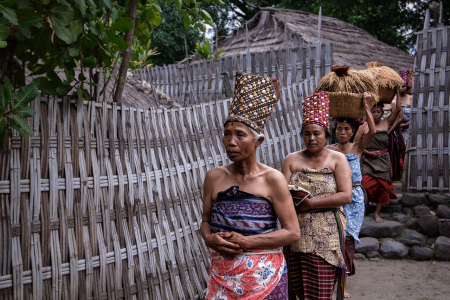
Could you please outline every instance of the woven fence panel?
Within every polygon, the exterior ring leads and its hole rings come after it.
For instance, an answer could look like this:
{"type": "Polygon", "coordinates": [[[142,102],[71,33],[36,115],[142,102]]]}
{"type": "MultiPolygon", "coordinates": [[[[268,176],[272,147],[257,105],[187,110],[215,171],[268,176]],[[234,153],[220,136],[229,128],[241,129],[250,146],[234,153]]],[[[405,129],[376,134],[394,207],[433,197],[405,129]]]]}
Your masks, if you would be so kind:
{"type": "Polygon", "coordinates": [[[261,52],[254,52],[247,54],[224,56],[217,59],[186,62],[159,67],[154,67],[132,72],[153,85],[158,89],[173,97],[176,102],[183,106],[220,100],[225,98],[225,89],[220,74],[228,72],[230,87],[234,86],[236,69],[249,73],[262,76],[276,77],[284,87],[299,83],[313,76],[317,80],[330,72],[333,64],[332,53],[332,45],[328,43],[319,43],[299,47],[261,52]]]}
{"type": "MultiPolygon", "coordinates": [[[[202,299],[205,294],[209,272],[209,253],[199,232],[201,222],[203,181],[207,170],[229,163],[221,141],[222,123],[227,113],[230,99],[170,110],[164,109],[141,110],[102,103],[88,102],[84,103],[51,97],[41,97],[31,104],[38,114],[28,121],[36,136],[22,138],[15,135],[0,159],[0,244],[0,299],[202,299]]],[[[313,91],[314,79],[282,89],[282,96],[266,127],[266,139],[256,155],[263,162],[279,170],[286,155],[301,148],[301,100],[313,91]]]]}
{"type": "Polygon", "coordinates": [[[410,147],[409,151],[410,159],[408,171],[408,189],[411,191],[448,192],[450,183],[449,178],[450,161],[449,151],[450,127],[449,110],[450,88],[450,27],[440,27],[418,33],[417,40],[417,49],[414,75],[413,102],[410,126],[410,147]]]}

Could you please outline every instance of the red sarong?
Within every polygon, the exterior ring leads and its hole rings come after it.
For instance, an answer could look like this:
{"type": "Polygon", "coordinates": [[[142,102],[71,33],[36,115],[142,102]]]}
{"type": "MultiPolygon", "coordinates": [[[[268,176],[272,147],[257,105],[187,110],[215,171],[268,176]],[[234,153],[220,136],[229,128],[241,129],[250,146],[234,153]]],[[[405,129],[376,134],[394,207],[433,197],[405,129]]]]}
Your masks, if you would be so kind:
{"type": "Polygon", "coordinates": [[[344,257],[347,268],[346,273],[350,276],[354,275],[355,273],[355,267],[353,262],[354,258],[355,250],[355,245],[354,238],[350,236],[346,236],[345,245],[345,250],[344,257]]]}
{"type": "Polygon", "coordinates": [[[378,204],[390,204],[389,198],[398,199],[398,198],[394,192],[393,187],[393,183],[380,178],[373,177],[369,175],[363,175],[361,183],[368,195],[370,202],[378,204]]]}

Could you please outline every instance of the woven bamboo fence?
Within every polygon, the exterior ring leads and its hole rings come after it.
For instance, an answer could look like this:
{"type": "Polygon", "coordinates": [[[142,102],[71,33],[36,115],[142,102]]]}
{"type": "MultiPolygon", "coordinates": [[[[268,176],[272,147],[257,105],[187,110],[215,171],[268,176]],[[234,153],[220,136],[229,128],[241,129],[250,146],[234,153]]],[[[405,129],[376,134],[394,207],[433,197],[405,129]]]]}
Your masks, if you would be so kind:
{"type": "MultiPolygon", "coordinates": [[[[222,125],[230,99],[175,109],[157,109],[145,110],[93,102],[80,103],[74,100],[40,97],[31,104],[38,114],[28,121],[36,136],[23,138],[15,136],[0,157],[0,299],[202,299],[205,294],[209,272],[209,253],[199,232],[202,208],[202,186],[206,171],[229,162],[221,142],[222,125]]],[[[315,79],[282,89],[282,96],[266,127],[266,140],[258,151],[258,157],[263,162],[279,170],[286,155],[301,148],[301,99],[313,91],[315,79]]]]}
{"type": "Polygon", "coordinates": [[[285,49],[229,56],[224,56],[217,59],[188,62],[183,62],[161,67],[153,67],[133,72],[153,85],[158,89],[173,97],[176,102],[183,106],[220,100],[226,98],[223,82],[220,77],[220,73],[228,73],[230,86],[234,86],[236,69],[257,75],[278,78],[284,87],[301,82],[313,76],[318,80],[330,71],[333,64],[332,53],[332,45],[328,43],[317,44],[285,49]]]}
{"type": "Polygon", "coordinates": [[[410,147],[408,151],[410,159],[407,182],[410,191],[448,192],[450,184],[449,180],[450,160],[449,150],[450,130],[449,102],[450,96],[450,27],[439,27],[428,30],[424,30],[418,33],[414,78],[412,111],[410,125],[410,147]]]}

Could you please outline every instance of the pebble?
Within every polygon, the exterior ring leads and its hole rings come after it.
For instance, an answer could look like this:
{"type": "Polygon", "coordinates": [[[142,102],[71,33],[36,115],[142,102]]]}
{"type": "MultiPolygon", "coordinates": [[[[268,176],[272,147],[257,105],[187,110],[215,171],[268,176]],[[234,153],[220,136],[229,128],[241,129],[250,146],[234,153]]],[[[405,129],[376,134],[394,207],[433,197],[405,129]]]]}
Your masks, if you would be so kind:
{"type": "Polygon", "coordinates": [[[432,238],[427,238],[426,243],[426,244],[431,246],[431,245],[435,244],[435,243],[437,239],[437,237],[430,237],[432,238]]]}
{"type": "Polygon", "coordinates": [[[359,260],[363,260],[367,258],[366,257],[364,254],[360,253],[355,253],[354,258],[355,259],[359,260]]]}
{"type": "Polygon", "coordinates": [[[392,215],[392,219],[395,221],[399,222],[404,223],[410,218],[410,216],[400,213],[393,213],[392,215]]]}
{"type": "Polygon", "coordinates": [[[366,257],[370,259],[373,258],[380,258],[382,257],[378,251],[369,251],[366,253],[366,257]]]}
{"type": "Polygon", "coordinates": [[[377,257],[373,257],[375,258],[369,258],[369,261],[378,261],[381,259],[377,257]]]}
{"type": "Polygon", "coordinates": [[[384,220],[383,222],[377,223],[373,217],[364,217],[363,224],[360,232],[360,236],[365,237],[383,238],[390,237],[399,236],[402,231],[405,227],[403,224],[395,221],[384,220]]]}
{"type": "Polygon", "coordinates": [[[439,218],[436,216],[429,214],[430,215],[425,215],[420,217],[418,220],[418,224],[421,232],[429,237],[439,236],[439,218]]]}
{"type": "Polygon", "coordinates": [[[422,204],[426,205],[428,204],[428,200],[425,194],[404,194],[402,198],[402,202],[403,206],[413,207],[422,204]]]}
{"type": "Polygon", "coordinates": [[[443,204],[439,204],[436,209],[436,214],[439,218],[444,219],[450,219],[450,207],[447,206],[443,204]]]}
{"type": "Polygon", "coordinates": [[[450,260],[450,238],[442,236],[441,236],[436,239],[434,250],[435,250],[435,255],[438,260],[450,260]]]}
{"type": "Polygon", "coordinates": [[[401,212],[403,206],[400,204],[392,204],[387,205],[383,205],[381,211],[389,213],[397,212],[401,212]]]}
{"type": "Polygon", "coordinates": [[[450,195],[440,195],[434,194],[429,196],[429,204],[434,207],[438,206],[440,204],[450,206],[450,195]]]}
{"type": "Polygon", "coordinates": [[[411,247],[410,252],[409,252],[412,258],[418,260],[429,260],[433,258],[434,252],[432,249],[415,245],[416,246],[411,247]]]}
{"type": "Polygon", "coordinates": [[[379,249],[379,242],[376,238],[368,237],[362,237],[364,238],[360,238],[361,246],[361,247],[355,249],[356,252],[359,253],[366,253],[372,251],[378,251],[379,249]]]}
{"type": "Polygon", "coordinates": [[[408,246],[421,245],[421,246],[425,245],[426,241],[426,237],[422,234],[413,230],[411,230],[407,229],[402,232],[400,236],[399,242],[408,246]]]}
{"type": "Polygon", "coordinates": [[[439,227],[439,231],[441,236],[449,237],[450,239],[450,221],[445,221],[447,222],[441,222],[439,227]]]}
{"type": "Polygon", "coordinates": [[[418,220],[417,218],[413,217],[410,218],[406,221],[405,226],[410,229],[417,230],[419,229],[418,220]]]}
{"type": "Polygon", "coordinates": [[[407,256],[409,252],[409,248],[403,244],[395,241],[389,240],[384,242],[383,242],[380,248],[380,252],[383,257],[388,258],[402,258],[407,256]]]}
{"type": "Polygon", "coordinates": [[[404,207],[402,210],[404,214],[411,216],[414,216],[414,210],[412,208],[408,207],[404,207]]]}
{"type": "Polygon", "coordinates": [[[426,206],[422,205],[418,206],[415,206],[414,209],[415,215],[419,217],[430,214],[430,208],[426,206]]]}

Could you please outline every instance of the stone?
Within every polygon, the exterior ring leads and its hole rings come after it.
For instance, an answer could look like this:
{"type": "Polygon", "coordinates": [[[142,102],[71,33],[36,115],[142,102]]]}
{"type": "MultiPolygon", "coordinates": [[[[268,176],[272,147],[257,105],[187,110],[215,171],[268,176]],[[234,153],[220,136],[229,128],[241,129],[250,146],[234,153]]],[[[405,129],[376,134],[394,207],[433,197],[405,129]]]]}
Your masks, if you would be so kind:
{"type": "Polygon", "coordinates": [[[430,214],[430,208],[426,206],[422,205],[418,206],[416,206],[414,207],[414,211],[416,216],[421,217],[421,216],[430,214]]]}
{"type": "Polygon", "coordinates": [[[400,213],[393,213],[392,215],[392,219],[395,221],[399,222],[404,223],[410,218],[410,216],[400,213]]]}
{"type": "Polygon", "coordinates": [[[363,224],[360,232],[360,236],[365,237],[383,238],[390,237],[399,236],[402,231],[405,227],[403,224],[395,221],[384,220],[383,222],[377,223],[373,217],[364,217],[363,224]]]}
{"type": "Polygon", "coordinates": [[[435,250],[435,255],[438,260],[450,260],[450,238],[448,237],[441,236],[436,239],[434,250],[435,250]]]}
{"type": "Polygon", "coordinates": [[[358,253],[366,253],[372,251],[378,251],[379,249],[379,242],[376,238],[368,237],[362,237],[364,238],[360,238],[361,246],[362,247],[356,248],[355,247],[355,251],[358,253]]]}
{"type": "Polygon", "coordinates": [[[401,243],[394,241],[390,240],[382,243],[380,248],[380,252],[383,257],[388,258],[402,258],[407,256],[409,252],[409,248],[405,245],[401,243]]]}
{"type": "Polygon", "coordinates": [[[369,258],[369,261],[378,261],[381,259],[377,257],[374,258],[369,258]]]}
{"type": "Polygon", "coordinates": [[[444,219],[450,219],[450,207],[447,206],[442,204],[439,204],[436,209],[436,214],[439,218],[444,219]]]}
{"type": "Polygon", "coordinates": [[[429,196],[429,204],[434,207],[435,207],[441,204],[449,206],[450,204],[450,195],[441,195],[433,194],[429,196]]]}
{"type": "Polygon", "coordinates": [[[354,258],[355,259],[359,260],[363,260],[367,258],[366,257],[364,254],[360,253],[355,253],[354,258]]]}
{"type": "Polygon", "coordinates": [[[397,195],[398,199],[390,199],[390,204],[395,205],[401,204],[402,203],[402,199],[403,195],[401,194],[399,194],[397,195]]]}
{"type": "Polygon", "coordinates": [[[439,231],[441,236],[449,237],[450,239],[450,221],[445,221],[447,222],[441,222],[439,227],[439,231]]]}
{"type": "Polygon", "coordinates": [[[382,257],[378,251],[369,251],[366,253],[366,257],[370,259],[373,258],[382,258],[382,257]]]}
{"type": "Polygon", "coordinates": [[[420,260],[428,260],[432,259],[434,255],[434,251],[432,249],[424,247],[421,247],[417,245],[416,245],[412,247],[411,248],[409,253],[413,259],[420,260]]]}
{"type": "Polygon", "coordinates": [[[376,204],[373,204],[371,203],[367,206],[365,214],[367,215],[375,212],[376,208],[376,204]]]}
{"type": "Polygon", "coordinates": [[[402,210],[402,205],[400,204],[393,205],[389,204],[390,205],[383,205],[381,211],[389,213],[397,212],[401,212],[402,210]]]}
{"type": "Polygon", "coordinates": [[[425,194],[404,194],[402,198],[402,206],[413,207],[421,204],[428,205],[428,200],[425,194]]]}
{"type": "Polygon", "coordinates": [[[410,229],[417,230],[419,229],[418,223],[418,219],[413,217],[410,218],[406,221],[405,226],[410,229]]]}
{"type": "Polygon", "coordinates": [[[433,215],[429,214],[431,215],[425,215],[419,218],[418,221],[419,228],[421,232],[429,237],[439,236],[439,219],[437,216],[433,215]]]}
{"type": "Polygon", "coordinates": [[[426,243],[426,244],[430,246],[434,244],[435,244],[435,243],[437,239],[436,237],[430,237],[432,238],[427,238],[426,243]]]}
{"type": "Polygon", "coordinates": [[[401,233],[399,241],[400,242],[408,246],[421,245],[421,246],[425,245],[426,241],[426,237],[422,234],[413,230],[406,229],[401,233]]]}
{"type": "Polygon", "coordinates": [[[404,214],[411,216],[414,216],[414,210],[412,208],[408,207],[404,207],[402,210],[404,214]]]}

